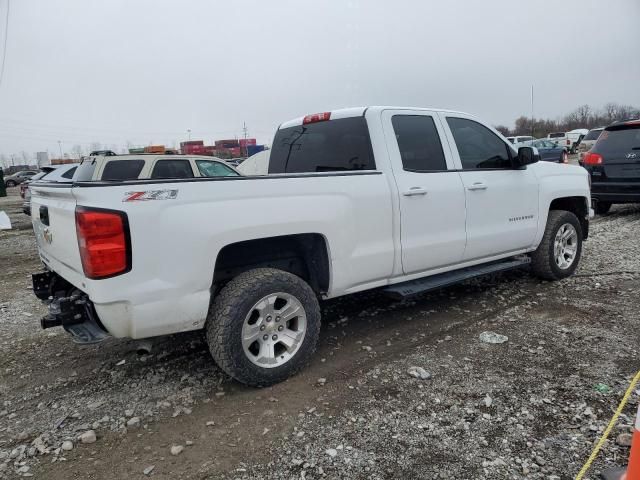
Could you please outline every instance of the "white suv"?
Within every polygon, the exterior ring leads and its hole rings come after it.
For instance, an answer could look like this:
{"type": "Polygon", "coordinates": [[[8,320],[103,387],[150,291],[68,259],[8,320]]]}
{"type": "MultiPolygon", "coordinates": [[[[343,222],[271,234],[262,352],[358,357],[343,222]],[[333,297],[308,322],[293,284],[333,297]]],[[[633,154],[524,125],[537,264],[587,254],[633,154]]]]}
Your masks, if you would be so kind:
{"type": "Polygon", "coordinates": [[[141,179],[178,179],[204,177],[217,177],[236,176],[240,175],[235,169],[216,157],[185,155],[147,154],[135,154],[131,155],[99,156],[84,157],[73,180],[80,181],[94,180],[113,181],[121,181],[141,179]]]}

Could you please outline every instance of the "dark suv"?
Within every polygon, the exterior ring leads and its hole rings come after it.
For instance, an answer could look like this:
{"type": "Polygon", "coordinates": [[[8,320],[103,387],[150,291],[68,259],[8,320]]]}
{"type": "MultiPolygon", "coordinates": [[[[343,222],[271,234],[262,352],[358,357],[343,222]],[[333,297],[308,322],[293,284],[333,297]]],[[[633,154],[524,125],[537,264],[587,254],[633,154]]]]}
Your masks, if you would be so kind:
{"type": "Polygon", "coordinates": [[[609,210],[612,204],[627,203],[640,203],[640,120],[631,120],[615,123],[605,128],[590,151],[586,152],[583,158],[583,165],[589,173],[591,178],[591,193],[596,213],[603,214],[609,210]]]}

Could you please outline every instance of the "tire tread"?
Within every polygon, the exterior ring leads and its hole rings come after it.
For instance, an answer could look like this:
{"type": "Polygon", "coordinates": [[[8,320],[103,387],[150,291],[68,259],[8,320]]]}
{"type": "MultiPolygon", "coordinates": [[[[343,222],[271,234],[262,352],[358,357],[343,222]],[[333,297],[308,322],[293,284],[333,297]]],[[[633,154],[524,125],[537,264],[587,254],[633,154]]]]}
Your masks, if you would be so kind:
{"type": "Polygon", "coordinates": [[[320,328],[320,310],[315,293],[304,280],[288,272],[271,268],[258,268],[241,273],[227,284],[219,293],[211,304],[208,315],[206,329],[206,338],[212,356],[220,368],[235,379],[250,386],[262,387],[277,383],[293,375],[303,368],[315,351],[320,328]],[[278,367],[271,369],[262,369],[263,373],[259,373],[238,361],[231,348],[233,343],[232,332],[239,317],[243,319],[247,312],[240,311],[240,298],[266,284],[277,284],[279,283],[290,286],[291,290],[302,289],[304,298],[298,298],[303,304],[307,318],[307,330],[304,342],[291,362],[286,363],[287,368],[278,367]],[[318,321],[310,321],[314,316],[318,321]]]}

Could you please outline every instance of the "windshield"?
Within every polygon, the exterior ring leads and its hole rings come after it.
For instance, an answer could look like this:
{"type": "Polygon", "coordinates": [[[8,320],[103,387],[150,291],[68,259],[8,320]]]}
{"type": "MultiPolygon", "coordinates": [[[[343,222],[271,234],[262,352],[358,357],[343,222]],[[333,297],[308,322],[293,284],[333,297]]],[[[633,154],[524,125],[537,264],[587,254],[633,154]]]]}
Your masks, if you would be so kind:
{"type": "Polygon", "coordinates": [[[603,129],[599,129],[595,130],[591,130],[587,133],[583,139],[583,141],[586,140],[597,140],[601,133],[602,133],[603,129]]]}
{"type": "Polygon", "coordinates": [[[231,168],[224,164],[220,162],[205,160],[196,160],[196,164],[199,172],[201,176],[206,177],[218,177],[235,176],[239,176],[239,174],[231,168]]]}

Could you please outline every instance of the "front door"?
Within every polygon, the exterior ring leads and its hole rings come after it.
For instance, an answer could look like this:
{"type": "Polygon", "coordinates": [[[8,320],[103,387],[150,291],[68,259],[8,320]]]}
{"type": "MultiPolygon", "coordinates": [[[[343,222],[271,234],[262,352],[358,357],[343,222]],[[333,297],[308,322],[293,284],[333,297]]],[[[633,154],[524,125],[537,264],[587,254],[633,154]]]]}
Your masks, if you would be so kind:
{"type": "Polygon", "coordinates": [[[400,220],[401,259],[403,273],[410,274],[451,265],[461,262],[466,241],[465,224],[465,206],[464,189],[459,174],[455,169],[450,150],[446,144],[444,148],[442,142],[446,137],[437,113],[426,111],[384,110],[383,115],[384,131],[397,190],[400,220]]]}
{"type": "Polygon", "coordinates": [[[513,168],[512,159],[515,153],[495,132],[472,118],[459,114],[454,115],[443,113],[441,116],[449,137],[465,190],[467,216],[466,220],[467,244],[464,254],[464,260],[474,260],[529,248],[533,243],[537,232],[538,218],[538,181],[532,167],[517,169],[513,168]]]}

